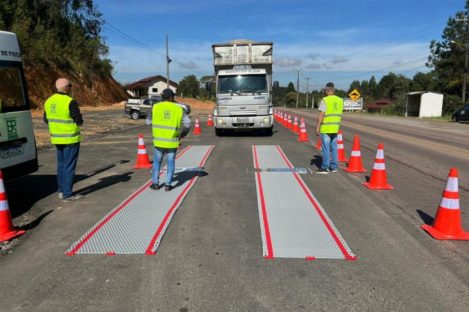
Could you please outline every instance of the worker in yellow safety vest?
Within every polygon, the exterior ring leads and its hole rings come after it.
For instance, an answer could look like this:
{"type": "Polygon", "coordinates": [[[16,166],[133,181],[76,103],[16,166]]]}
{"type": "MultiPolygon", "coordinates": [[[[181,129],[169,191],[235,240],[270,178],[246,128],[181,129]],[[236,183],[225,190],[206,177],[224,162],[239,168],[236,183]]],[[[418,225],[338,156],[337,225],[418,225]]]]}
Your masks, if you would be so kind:
{"type": "Polygon", "coordinates": [[[340,126],[343,109],[343,99],[333,94],[335,93],[334,84],[330,82],[326,84],[325,91],[326,95],[319,104],[319,114],[317,123],[316,134],[321,138],[322,161],[321,167],[316,170],[317,173],[322,174],[327,174],[330,172],[338,172],[337,136],[340,126]]]}
{"type": "Polygon", "coordinates": [[[186,135],[190,126],[190,120],[185,114],[183,108],[174,102],[174,92],[169,88],[162,91],[162,97],[163,101],[155,104],[152,109],[152,115],[151,119],[154,151],[154,155],[152,175],[152,184],[149,189],[157,190],[164,186],[159,184],[160,168],[164,155],[167,154],[167,167],[166,180],[164,184],[166,191],[171,191],[173,187],[172,183],[175,169],[175,159],[176,151],[180,144],[180,138],[186,135]]]}
{"type": "Polygon", "coordinates": [[[51,138],[51,143],[56,146],[57,154],[57,169],[58,197],[65,202],[81,199],[83,196],[72,193],[75,171],[78,159],[81,138],[80,127],[83,123],[83,118],[76,100],[70,96],[72,86],[69,80],[65,78],[59,78],[55,85],[57,92],[47,99],[44,105],[44,120],[48,125],[51,138]]]}

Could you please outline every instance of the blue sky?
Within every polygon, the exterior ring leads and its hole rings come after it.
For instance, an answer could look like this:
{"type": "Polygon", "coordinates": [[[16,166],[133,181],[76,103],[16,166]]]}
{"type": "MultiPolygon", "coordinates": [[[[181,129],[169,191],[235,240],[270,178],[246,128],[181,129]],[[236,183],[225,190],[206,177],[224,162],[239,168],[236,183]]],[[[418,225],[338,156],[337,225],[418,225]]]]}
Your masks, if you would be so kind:
{"type": "Polygon", "coordinates": [[[464,9],[464,0],[313,0],[174,0],[170,1],[150,0],[94,0],[107,23],[103,28],[103,34],[110,49],[110,58],[114,64],[114,77],[123,84],[152,75],[166,75],[165,58],[165,33],[169,36],[170,57],[173,61],[170,68],[170,79],[178,81],[191,73],[199,77],[213,74],[211,47],[212,43],[222,43],[241,38],[259,41],[272,41],[274,45],[274,80],[280,81],[280,85],[286,86],[290,81],[296,83],[296,69],[300,69],[300,90],[306,90],[306,78],[310,78],[309,89],[320,89],[327,81],[334,81],[339,88],[347,89],[353,80],[368,80],[373,74],[378,80],[390,71],[412,77],[418,71],[428,71],[425,65],[429,52],[429,45],[432,39],[439,40],[449,17],[464,9]]]}

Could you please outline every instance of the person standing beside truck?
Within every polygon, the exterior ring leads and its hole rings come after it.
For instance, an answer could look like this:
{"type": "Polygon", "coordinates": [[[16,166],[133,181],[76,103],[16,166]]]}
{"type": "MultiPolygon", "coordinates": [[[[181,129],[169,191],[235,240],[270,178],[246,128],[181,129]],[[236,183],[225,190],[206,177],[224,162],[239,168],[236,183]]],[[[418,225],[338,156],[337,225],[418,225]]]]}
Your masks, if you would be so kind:
{"type": "Polygon", "coordinates": [[[57,156],[57,170],[58,196],[65,202],[81,199],[83,196],[72,193],[75,171],[78,159],[81,139],[80,127],[83,123],[83,118],[77,102],[70,94],[72,86],[69,80],[65,78],[58,78],[55,85],[57,92],[46,100],[44,107],[44,120],[48,125],[51,138],[51,143],[56,146],[57,156]]]}
{"type": "Polygon", "coordinates": [[[190,119],[184,117],[184,111],[182,107],[174,102],[174,92],[170,89],[166,89],[162,91],[162,97],[163,101],[155,104],[152,109],[152,130],[154,150],[154,155],[152,175],[152,185],[149,187],[153,190],[159,190],[163,185],[159,185],[159,174],[162,161],[165,154],[167,154],[167,166],[166,181],[164,185],[166,191],[172,191],[172,181],[175,169],[175,159],[176,151],[180,144],[180,138],[187,134],[190,127],[190,119]]]}
{"type": "Polygon", "coordinates": [[[326,95],[321,101],[319,105],[319,114],[317,123],[316,134],[320,136],[321,140],[322,156],[322,163],[320,168],[316,172],[320,174],[327,174],[330,172],[338,172],[338,166],[337,141],[337,136],[340,126],[343,109],[343,99],[333,94],[335,91],[333,82],[326,83],[325,91],[326,95]]]}

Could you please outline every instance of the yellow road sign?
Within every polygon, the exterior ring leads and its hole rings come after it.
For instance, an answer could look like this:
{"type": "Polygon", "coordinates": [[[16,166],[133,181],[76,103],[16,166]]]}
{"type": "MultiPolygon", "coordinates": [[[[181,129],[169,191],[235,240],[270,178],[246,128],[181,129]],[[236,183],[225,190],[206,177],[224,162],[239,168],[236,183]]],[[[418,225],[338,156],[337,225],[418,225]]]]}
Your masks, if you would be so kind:
{"type": "Polygon", "coordinates": [[[357,89],[355,89],[349,93],[349,97],[354,101],[355,101],[360,98],[361,95],[357,89]]]}

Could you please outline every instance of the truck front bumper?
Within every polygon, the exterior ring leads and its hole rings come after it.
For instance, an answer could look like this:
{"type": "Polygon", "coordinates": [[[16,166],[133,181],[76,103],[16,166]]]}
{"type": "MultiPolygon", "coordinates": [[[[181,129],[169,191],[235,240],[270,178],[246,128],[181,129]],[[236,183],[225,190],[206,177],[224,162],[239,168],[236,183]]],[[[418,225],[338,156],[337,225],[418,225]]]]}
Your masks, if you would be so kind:
{"type": "Polygon", "coordinates": [[[218,129],[254,129],[271,128],[273,125],[273,116],[249,116],[241,117],[219,116],[214,116],[215,127],[218,129]]]}

